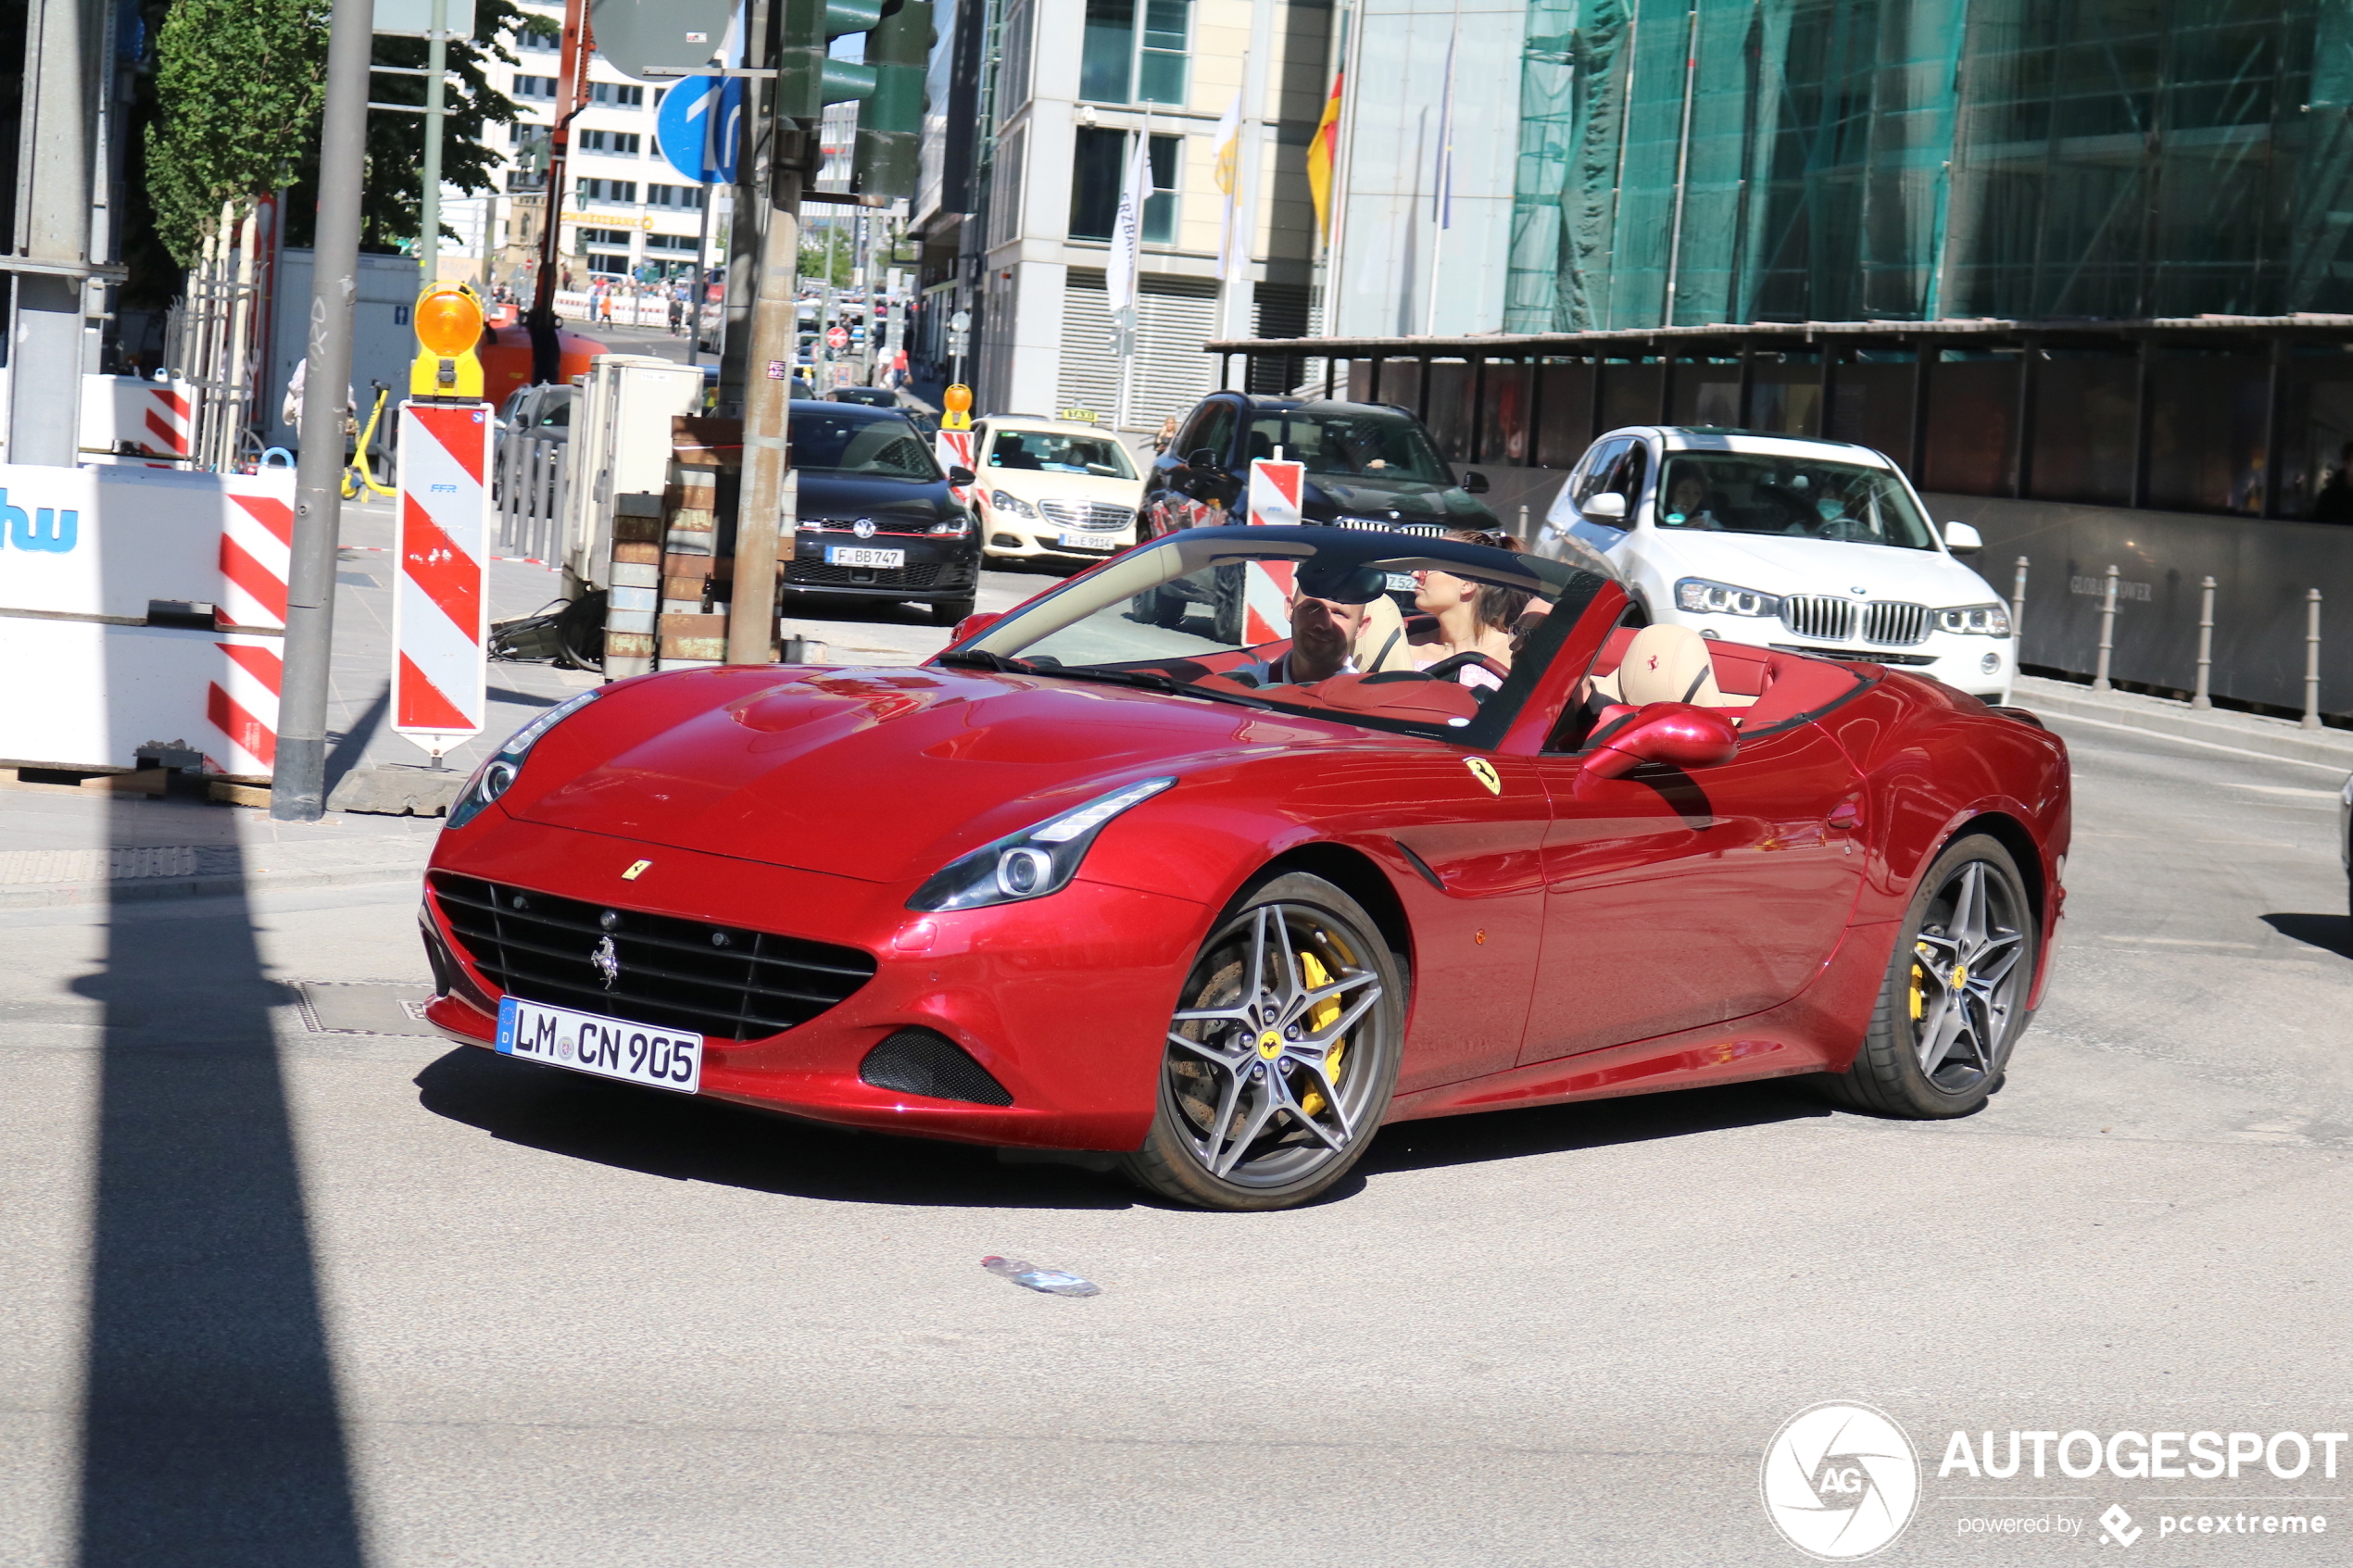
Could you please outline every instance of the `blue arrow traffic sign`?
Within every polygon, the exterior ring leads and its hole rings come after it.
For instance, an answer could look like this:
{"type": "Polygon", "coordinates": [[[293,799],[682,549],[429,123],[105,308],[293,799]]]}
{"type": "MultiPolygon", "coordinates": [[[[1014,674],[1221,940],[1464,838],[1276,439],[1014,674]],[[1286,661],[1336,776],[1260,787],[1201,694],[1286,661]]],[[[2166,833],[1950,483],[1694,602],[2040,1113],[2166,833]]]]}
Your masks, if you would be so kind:
{"type": "Polygon", "coordinates": [[[742,79],[687,78],[669,88],[657,117],[659,142],[665,159],[685,178],[704,183],[735,182],[745,84],[742,79]],[[717,125],[711,124],[711,108],[715,102],[719,107],[717,125]]]}

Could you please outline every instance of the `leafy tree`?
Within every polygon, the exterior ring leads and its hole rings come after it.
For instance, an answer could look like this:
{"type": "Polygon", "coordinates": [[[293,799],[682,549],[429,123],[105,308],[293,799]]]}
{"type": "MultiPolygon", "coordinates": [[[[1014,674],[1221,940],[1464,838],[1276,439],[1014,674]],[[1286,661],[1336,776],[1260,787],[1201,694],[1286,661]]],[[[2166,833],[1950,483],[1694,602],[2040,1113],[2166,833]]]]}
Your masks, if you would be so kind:
{"type": "Polygon", "coordinates": [[[145,127],[145,187],[157,235],[181,266],[193,265],[224,203],[241,207],[281,184],[286,169],[316,138],[322,94],[326,6],[321,0],[176,0],[157,29],[154,119],[145,127]]]}

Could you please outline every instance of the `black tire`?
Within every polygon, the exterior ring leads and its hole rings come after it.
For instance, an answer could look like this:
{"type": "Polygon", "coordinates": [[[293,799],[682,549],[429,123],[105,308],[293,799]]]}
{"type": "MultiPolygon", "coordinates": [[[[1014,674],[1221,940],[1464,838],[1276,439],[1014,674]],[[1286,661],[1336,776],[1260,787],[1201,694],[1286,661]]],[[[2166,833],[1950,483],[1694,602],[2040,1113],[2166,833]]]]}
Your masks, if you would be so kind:
{"type": "Polygon", "coordinates": [[[1163,1046],[1152,1126],[1141,1149],[1121,1157],[1128,1175],[1155,1195],[1187,1205],[1227,1210],[1267,1210],[1303,1205],[1328,1190],[1364,1155],[1389,1108],[1402,1053],[1404,985],[1401,962],[1363,909],[1337,886],[1311,875],[1290,872],[1245,890],[1217,921],[1181,991],[1169,1041],[1163,1046]],[[1285,973],[1279,982],[1262,957],[1252,996],[1252,953],[1269,954],[1279,940],[1285,973]],[[1189,1027],[1192,1047],[1176,1042],[1189,1027]]]}
{"type": "Polygon", "coordinates": [[[1244,645],[1246,620],[1244,601],[1247,567],[1240,563],[1226,563],[1214,568],[1212,603],[1213,636],[1216,641],[1237,646],[1244,645]]]}
{"type": "Polygon", "coordinates": [[[1161,587],[1155,587],[1135,596],[1131,607],[1131,619],[1158,628],[1174,630],[1182,627],[1189,603],[1179,595],[1161,587]]]}
{"type": "Polygon", "coordinates": [[[2039,926],[2022,878],[2010,851],[1992,836],[1972,834],[1948,845],[1921,878],[1906,914],[1865,1040],[1848,1072],[1819,1081],[1831,1098],[1854,1110],[1914,1120],[1956,1117],[1976,1112],[2001,1085],[2011,1051],[2031,1018],[2027,1006],[2039,958],[2039,926]],[[1967,887],[1982,889],[1982,909],[1971,916],[1967,887]]]}
{"type": "Polygon", "coordinates": [[[975,612],[975,599],[968,598],[955,601],[935,602],[929,607],[933,625],[951,627],[975,612]]]}

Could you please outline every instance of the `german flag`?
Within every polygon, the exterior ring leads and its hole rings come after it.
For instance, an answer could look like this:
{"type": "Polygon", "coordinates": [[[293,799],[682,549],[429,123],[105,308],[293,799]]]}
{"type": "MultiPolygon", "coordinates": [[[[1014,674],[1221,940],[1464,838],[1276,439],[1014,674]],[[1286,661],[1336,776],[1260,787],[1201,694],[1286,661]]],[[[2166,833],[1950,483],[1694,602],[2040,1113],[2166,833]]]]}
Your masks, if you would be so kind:
{"type": "Polygon", "coordinates": [[[1338,124],[1342,100],[1344,72],[1337,76],[1310,146],[1307,161],[1307,170],[1319,233],[1328,238],[1333,172],[1336,161],[1338,124]]]}

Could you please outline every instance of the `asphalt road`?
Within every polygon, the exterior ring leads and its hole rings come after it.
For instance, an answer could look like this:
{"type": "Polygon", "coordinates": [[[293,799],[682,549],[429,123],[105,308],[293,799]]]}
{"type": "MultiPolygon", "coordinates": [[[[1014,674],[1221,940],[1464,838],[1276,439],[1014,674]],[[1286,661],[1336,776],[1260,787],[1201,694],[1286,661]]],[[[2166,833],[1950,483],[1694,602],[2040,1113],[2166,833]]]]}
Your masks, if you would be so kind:
{"type": "Polygon", "coordinates": [[[2110,1503],[2134,1515],[2132,1562],[2331,1563],[2353,1559],[2353,1476],[2167,1481],[1937,1475],[1951,1432],[2353,1431],[2345,1234],[2353,1215],[2353,960],[2323,772],[2078,727],[2079,837],[2059,976],[2000,1097],[1971,1120],[1919,1125],[1831,1112],[1793,1087],[1763,1085],[1418,1123],[1384,1137],[1335,1200],[1297,1213],[1237,1217],[1157,1208],[1104,1174],[997,1163],[985,1153],[805,1130],[741,1111],[512,1064],[425,1036],[398,1005],[424,994],[409,885],[0,918],[0,1562],[257,1565],[1184,1564],[1799,1564],[1759,1503],[1759,1456],[1785,1419],[1818,1400],[1865,1399],[1906,1427],[1927,1466],[1918,1514],[1881,1563],[2034,1562],[2095,1550],[2110,1503]],[[2322,1514],[2327,1537],[2161,1537],[2162,1512],[2322,1514]],[[1035,1296],[979,1269],[991,1252],[1077,1270],[1103,1286],[1091,1300],[1035,1296]],[[2052,1521],[2053,1534],[1962,1535],[1973,1519],[2052,1521]]]}

